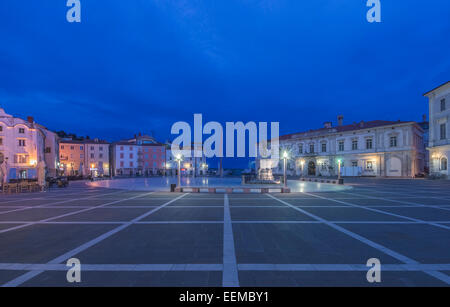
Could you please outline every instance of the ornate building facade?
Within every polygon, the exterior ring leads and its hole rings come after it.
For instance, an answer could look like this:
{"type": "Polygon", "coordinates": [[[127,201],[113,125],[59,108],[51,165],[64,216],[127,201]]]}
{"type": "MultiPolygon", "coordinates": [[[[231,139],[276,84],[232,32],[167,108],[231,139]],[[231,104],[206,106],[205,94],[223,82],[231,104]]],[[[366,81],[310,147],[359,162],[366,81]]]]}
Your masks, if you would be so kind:
{"type": "MultiPolygon", "coordinates": [[[[379,120],[355,123],[348,125],[343,125],[343,116],[338,116],[338,126],[333,127],[332,122],[326,122],[323,128],[304,132],[280,136],[280,150],[288,152],[290,158],[287,164],[288,174],[302,176],[338,176],[338,163],[341,162],[341,175],[348,176],[395,177],[413,177],[424,172],[425,160],[425,148],[423,138],[423,129],[415,122],[389,121],[379,120]]],[[[283,172],[283,163],[278,163],[278,167],[272,171],[279,174],[283,172]]]]}
{"type": "Polygon", "coordinates": [[[450,80],[444,84],[424,94],[429,100],[429,114],[430,119],[429,124],[429,147],[428,147],[430,159],[430,174],[432,175],[445,177],[450,180],[449,162],[450,156],[450,80]]]}
{"type": "Polygon", "coordinates": [[[33,117],[28,117],[26,121],[8,114],[0,107],[0,163],[6,163],[8,171],[7,176],[7,180],[14,179],[33,179],[37,177],[37,164],[44,161],[47,174],[45,175],[55,177],[58,163],[58,156],[57,135],[43,126],[36,123],[33,117]]]}

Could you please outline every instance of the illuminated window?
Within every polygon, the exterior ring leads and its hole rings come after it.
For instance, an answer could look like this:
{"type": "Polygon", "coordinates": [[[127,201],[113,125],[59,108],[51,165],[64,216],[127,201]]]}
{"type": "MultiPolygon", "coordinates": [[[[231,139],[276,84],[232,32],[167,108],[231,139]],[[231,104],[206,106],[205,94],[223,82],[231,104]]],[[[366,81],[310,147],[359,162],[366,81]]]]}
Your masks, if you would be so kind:
{"type": "Polygon", "coordinates": [[[366,170],[373,170],[373,162],[371,161],[367,161],[366,164],[366,170]]]}

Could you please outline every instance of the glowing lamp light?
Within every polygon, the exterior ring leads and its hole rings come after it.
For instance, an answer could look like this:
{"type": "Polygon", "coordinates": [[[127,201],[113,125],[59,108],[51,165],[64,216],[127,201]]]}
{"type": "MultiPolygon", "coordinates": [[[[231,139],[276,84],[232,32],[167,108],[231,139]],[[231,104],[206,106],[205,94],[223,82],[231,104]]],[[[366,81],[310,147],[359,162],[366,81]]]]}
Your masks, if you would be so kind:
{"type": "Polygon", "coordinates": [[[288,154],[286,150],[283,154],[283,158],[286,159],[288,158],[288,154]]]}

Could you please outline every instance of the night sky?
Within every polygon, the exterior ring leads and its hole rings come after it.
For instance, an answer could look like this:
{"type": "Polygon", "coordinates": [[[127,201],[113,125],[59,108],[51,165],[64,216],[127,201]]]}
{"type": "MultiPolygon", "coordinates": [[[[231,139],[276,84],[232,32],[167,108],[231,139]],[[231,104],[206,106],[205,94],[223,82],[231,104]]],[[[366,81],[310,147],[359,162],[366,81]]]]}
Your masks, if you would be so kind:
{"type": "Polygon", "coordinates": [[[1,0],[0,5],[0,105],[8,113],[22,117],[30,115],[50,129],[103,138],[111,141],[132,137],[136,132],[153,133],[161,142],[170,139],[170,126],[177,121],[192,121],[194,113],[203,113],[205,121],[279,121],[282,134],[322,127],[324,121],[336,121],[337,114],[343,114],[345,123],[363,120],[419,120],[428,110],[427,100],[422,94],[450,79],[450,0],[382,0],[382,23],[369,24],[366,20],[366,0],[82,0],[82,23],[78,24],[66,22],[66,0],[1,0]]]}

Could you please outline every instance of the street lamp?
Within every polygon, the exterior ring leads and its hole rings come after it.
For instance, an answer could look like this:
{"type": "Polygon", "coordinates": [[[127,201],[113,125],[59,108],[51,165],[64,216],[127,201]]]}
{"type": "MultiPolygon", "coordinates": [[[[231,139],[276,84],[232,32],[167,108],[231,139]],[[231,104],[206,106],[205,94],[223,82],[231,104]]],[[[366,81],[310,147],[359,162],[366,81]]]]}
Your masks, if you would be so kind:
{"type": "Polygon", "coordinates": [[[341,159],[339,159],[337,160],[338,164],[338,180],[342,179],[341,178],[341,161],[342,163],[341,159]]]}
{"type": "Polygon", "coordinates": [[[300,165],[301,163],[301,177],[303,177],[304,168],[305,160],[301,160],[300,165]]]}
{"type": "Polygon", "coordinates": [[[181,166],[182,158],[180,154],[178,154],[175,159],[178,163],[178,187],[182,186],[181,185],[181,166]]]}
{"type": "Polygon", "coordinates": [[[288,154],[286,151],[283,153],[284,167],[284,187],[287,187],[287,178],[286,180],[287,164],[288,154]]]}

